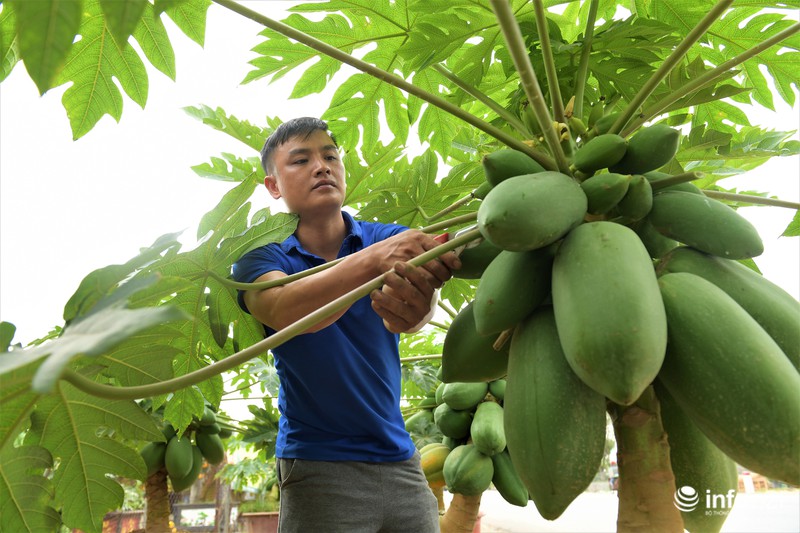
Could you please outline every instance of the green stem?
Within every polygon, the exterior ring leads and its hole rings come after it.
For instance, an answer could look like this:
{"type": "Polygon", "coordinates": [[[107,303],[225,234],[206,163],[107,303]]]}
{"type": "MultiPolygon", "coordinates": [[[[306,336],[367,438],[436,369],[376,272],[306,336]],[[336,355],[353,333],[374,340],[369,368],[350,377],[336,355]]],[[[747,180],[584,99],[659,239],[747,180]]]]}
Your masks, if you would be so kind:
{"type": "Polygon", "coordinates": [[[434,233],[455,226],[473,222],[477,219],[477,212],[473,212],[464,215],[460,215],[444,221],[424,227],[420,230],[426,233],[434,233]]]}
{"type": "Polygon", "coordinates": [[[548,27],[545,9],[541,0],[533,0],[536,25],[539,36],[547,82],[550,93],[552,113],[554,120],[560,123],[566,123],[565,111],[558,81],[558,77],[550,43],[548,27]]]}
{"type": "Polygon", "coordinates": [[[548,169],[555,169],[555,164],[550,158],[507,133],[440,97],[411,84],[402,78],[352,56],[328,44],[292,27],[243,6],[232,0],[212,0],[217,4],[239,14],[280,34],[303,44],[318,52],[355,68],[360,71],[400,89],[453,115],[509,146],[527,154],[548,169]]]}
{"type": "Polygon", "coordinates": [[[535,73],[532,67],[520,29],[516,19],[507,0],[489,0],[492,6],[505,39],[508,50],[519,74],[521,83],[541,129],[546,143],[555,160],[557,170],[569,175],[569,164],[561,146],[559,137],[554,127],[535,73]]]}
{"type": "Polygon", "coordinates": [[[435,64],[431,66],[443,76],[465,92],[488,107],[504,120],[512,127],[524,136],[528,136],[528,130],[518,118],[487,95],[470,84],[463,80],[453,73],[443,65],[439,64],[435,64]]]}
{"type": "Polygon", "coordinates": [[[583,45],[577,73],[574,95],[574,99],[573,115],[582,120],[583,113],[585,85],[588,77],[589,62],[593,37],[593,33],[598,7],[599,0],[591,0],[587,20],[583,45]]]}
{"type": "Polygon", "coordinates": [[[702,189],[702,192],[707,196],[712,198],[752,204],[756,205],[773,206],[788,208],[796,210],[800,210],[800,203],[777,199],[764,197],[719,191],[702,189]]]}
{"type": "MultiPolygon", "coordinates": [[[[110,399],[137,399],[155,396],[172,392],[194,385],[212,377],[233,369],[240,364],[280,345],[305,331],[334,314],[350,306],[356,301],[382,286],[384,275],[379,276],[331,302],[274,334],[226,358],[182,376],[159,382],[145,385],[122,387],[99,383],[85,377],[70,369],[65,369],[62,378],[84,392],[98,397],[110,399]]],[[[479,237],[480,233],[478,229],[473,229],[408,261],[412,266],[420,266],[479,237]]]]}
{"type": "Polygon", "coordinates": [[[424,355],[401,358],[399,362],[403,363],[413,362],[427,360],[441,359],[443,355],[439,354],[431,354],[429,355],[424,355]]]}
{"type": "Polygon", "coordinates": [[[457,313],[447,305],[441,300],[437,300],[437,305],[443,310],[453,319],[457,316],[457,313]]]}
{"type": "Polygon", "coordinates": [[[431,222],[437,220],[443,216],[444,216],[467,204],[475,198],[473,194],[471,193],[457,200],[447,207],[438,212],[433,215],[426,217],[426,222],[431,222]]]}
{"type": "Polygon", "coordinates": [[[799,22],[763,41],[742,53],[699,76],[680,88],[672,91],[667,95],[647,108],[643,113],[643,117],[636,120],[623,130],[621,135],[626,136],[646,122],[656,117],[677,101],[706,86],[723,76],[734,67],[755,56],[763,51],[795,34],[800,32],[800,23],[799,22]]]}
{"type": "Polygon", "coordinates": [[[663,179],[658,179],[650,182],[651,188],[655,191],[671,186],[692,181],[703,178],[706,175],[702,172],[687,172],[668,177],[663,179]]]}
{"type": "Polygon", "coordinates": [[[695,26],[670,55],[666,58],[655,72],[631,100],[621,113],[621,115],[611,127],[608,133],[618,133],[630,120],[644,102],[662,81],[682,59],[693,45],[724,12],[732,4],[733,0],[719,0],[710,10],[706,16],[695,26]]]}
{"type": "Polygon", "coordinates": [[[449,330],[449,328],[446,324],[440,323],[441,322],[431,320],[429,323],[431,325],[439,328],[445,331],[449,330]]]}

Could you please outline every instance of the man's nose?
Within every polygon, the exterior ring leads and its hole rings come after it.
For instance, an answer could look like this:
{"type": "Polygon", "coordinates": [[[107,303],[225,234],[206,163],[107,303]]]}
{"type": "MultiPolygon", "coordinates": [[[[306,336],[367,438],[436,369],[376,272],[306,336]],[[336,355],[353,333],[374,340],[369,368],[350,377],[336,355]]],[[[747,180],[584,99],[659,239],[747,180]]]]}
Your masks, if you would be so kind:
{"type": "Polygon", "coordinates": [[[317,174],[323,173],[326,174],[330,174],[331,170],[328,161],[323,157],[318,157],[320,158],[315,158],[315,162],[314,173],[317,174]]]}

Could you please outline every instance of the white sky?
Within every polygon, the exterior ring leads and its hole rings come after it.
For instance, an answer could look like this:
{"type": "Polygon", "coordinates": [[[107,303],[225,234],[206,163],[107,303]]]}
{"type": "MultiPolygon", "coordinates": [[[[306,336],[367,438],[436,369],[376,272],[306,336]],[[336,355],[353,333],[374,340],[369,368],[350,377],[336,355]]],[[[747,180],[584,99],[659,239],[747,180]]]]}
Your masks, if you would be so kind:
{"type": "MultiPolygon", "coordinates": [[[[246,85],[238,85],[249,70],[250,49],[260,41],[258,25],[218,6],[210,6],[205,51],[167,23],[176,53],[177,83],[151,68],[149,96],[144,111],[126,97],[120,124],[107,116],[86,136],[73,142],[68,120],[60,99],[66,87],[54,88],[41,98],[20,63],[0,86],[0,319],[17,325],[16,342],[28,343],[61,323],[63,307],[84,276],[96,268],[126,261],[163,234],[183,230],[190,242],[197,222],[233,184],[199,178],[190,168],[224,152],[251,156],[248,148],[186,115],[180,108],[202,104],[221,108],[241,119],[260,125],[268,115],[286,119],[301,115],[320,115],[330,100],[330,92],[320,98],[291,101],[286,99],[293,75],[273,86],[263,80],[246,85]]],[[[778,238],[794,212],[780,208],[750,208],[740,211],[759,228],[767,250],[757,261],[766,276],[800,298],[800,239],[778,238]]],[[[800,201],[800,157],[770,163],[736,181],[792,201],[800,201]]],[[[797,109],[782,108],[779,113],[770,113],[760,123],[781,131],[800,128],[797,109]]],[[[250,8],[279,10],[292,2],[245,2],[250,8]]],[[[265,205],[269,200],[265,190],[261,197],[265,205]]]]}

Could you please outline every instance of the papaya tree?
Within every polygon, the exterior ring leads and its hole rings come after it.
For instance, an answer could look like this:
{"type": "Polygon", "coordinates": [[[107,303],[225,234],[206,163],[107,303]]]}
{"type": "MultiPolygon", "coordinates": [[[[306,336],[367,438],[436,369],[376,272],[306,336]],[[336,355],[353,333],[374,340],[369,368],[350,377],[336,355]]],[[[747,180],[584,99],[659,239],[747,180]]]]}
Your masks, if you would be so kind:
{"type": "MultiPolygon", "coordinates": [[[[800,145],[790,134],[751,124],[747,108],[773,108],[775,96],[795,107],[800,25],[789,18],[797,3],[668,0],[660,1],[340,1],[297,3],[283,22],[231,0],[214,0],[216,5],[264,26],[246,83],[299,73],[292,97],[313,99],[345,64],[358,70],[337,87],[324,115],[341,145],[349,173],[346,205],[364,218],[399,223],[452,237],[415,260],[419,265],[449,250],[459,250],[467,267],[440,291],[445,320],[403,342],[406,396],[417,398],[409,410],[434,411],[421,429],[433,491],[448,485],[454,497],[441,522],[444,531],[472,531],[482,492],[493,482],[511,503],[524,506],[530,497],[543,516],[554,521],[590,483],[603,459],[606,412],[614,421],[620,467],[619,531],[721,528],[721,519],[675,506],[673,498],[696,489],[728,490],[733,463],[791,484],[800,484],[796,458],[800,445],[798,386],[798,302],[756,272],[761,237],[735,210],[753,204],[796,210],[800,205],[759,192],[755,183],[743,191],[726,189],[720,180],[752,170],[773,157],[797,156],[800,145]],[[476,384],[487,387],[481,399],[462,410],[451,406],[465,395],[443,393],[449,384],[476,384]],[[443,423],[443,406],[465,413],[466,433],[443,423]],[[522,292],[518,274],[522,263],[540,272],[522,292]],[[410,156],[403,151],[413,140],[425,148],[410,156]],[[494,306],[499,295],[525,302],[494,306]],[[694,468],[699,462],[719,466],[706,471],[694,468]]],[[[236,305],[236,289],[253,287],[230,281],[230,265],[247,250],[290,236],[297,222],[292,215],[251,208],[252,197],[263,177],[256,153],[282,116],[254,124],[205,105],[186,110],[206,125],[243,142],[244,155],[225,154],[195,168],[199,174],[236,184],[198,224],[198,245],[185,251],[174,234],[163,235],[129,261],[90,272],[64,307],[64,325],[28,347],[13,344],[14,326],[2,323],[1,523],[3,530],[48,531],[63,525],[99,532],[104,514],[120,505],[123,491],[113,476],[143,480],[153,473],[139,451],[144,444],[172,441],[137,400],[146,399],[180,438],[196,433],[207,409],[218,407],[225,390],[222,375],[235,371],[237,389],[255,385],[270,362],[269,350],[381,285],[380,277],[265,340],[259,325],[236,305]]],[[[122,93],[143,106],[147,89],[144,60],[166,73],[174,61],[165,16],[190,38],[201,41],[209,0],[104,1],[6,0],[0,12],[2,79],[21,61],[41,93],[69,82],[63,101],[75,139],[88,133],[104,114],[120,118],[122,93]]],[[[798,236],[798,215],[783,235],[798,236]]]]}

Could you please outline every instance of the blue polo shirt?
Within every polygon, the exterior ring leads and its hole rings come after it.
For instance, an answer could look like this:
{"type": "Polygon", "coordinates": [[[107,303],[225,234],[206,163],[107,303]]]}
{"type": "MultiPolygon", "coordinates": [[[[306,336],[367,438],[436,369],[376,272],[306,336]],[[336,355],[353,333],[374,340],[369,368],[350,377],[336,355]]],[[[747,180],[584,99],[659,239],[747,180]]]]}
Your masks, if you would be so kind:
{"type": "MultiPolygon", "coordinates": [[[[413,455],[415,447],[407,432],[399,409],[401,380],[397,334],[389,332],[371,306],[368,296],[357,301],[333,324],[317,332],[299,335],[272,350],[280,382],[278,407],[281,414],[276,449],[276,457],[334,461],[404,461],[413,455]]],[[[272,243],[249,252],[233,265],[233,276],[237,281],[251,282],[269,271],[280,271],[290,275],[324,263],[323,259],[305,250],[293,234],[281,243],[272,243]]],[[[337,257],[346,256],[407,229],[403,226],[357,221],[348,213],[341,212],[348,230],[337,257]]],[[[240,291],[238,304],[247,311],[240,291]]],[[[267,336],[275,332],[265,325],[267,336]]]]}

